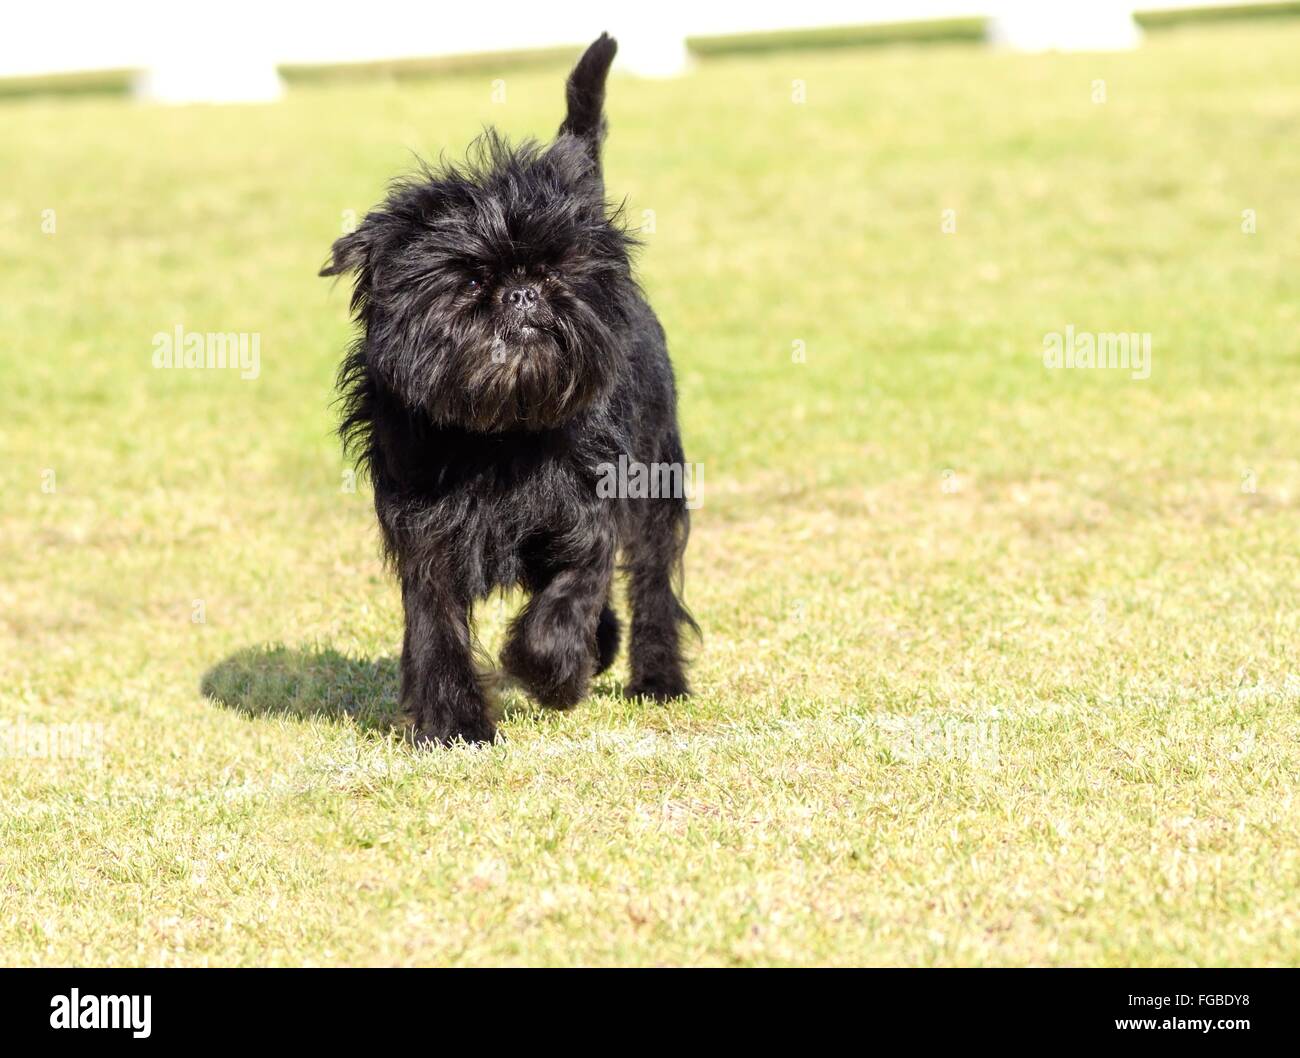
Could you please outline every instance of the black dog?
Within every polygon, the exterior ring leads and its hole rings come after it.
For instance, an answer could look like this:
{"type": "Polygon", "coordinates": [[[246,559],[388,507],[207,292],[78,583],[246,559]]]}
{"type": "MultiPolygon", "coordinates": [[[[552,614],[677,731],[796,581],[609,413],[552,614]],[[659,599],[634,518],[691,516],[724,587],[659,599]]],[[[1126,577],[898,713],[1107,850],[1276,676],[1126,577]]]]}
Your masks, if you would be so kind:
{"type": "Polygon", "coordinates": [[[613,663],[620,629],[609,600],[617,550],[625,562],[632,610],[629,695],[665,700],[688,694],[680,643],[683,625],[695,626],[675,591],[688,530],[684,459],[676,418],[674,380],[662,329],[633,278],[628,254],[634,243],[606,203],[600,159],[605,81],[617,44],[604,33],[582,56],[567,81],[567,115],[553,144],[511,147],[490,130],[477,143],[468,162],[399,182],[356,231],[337,240],[322,275],[356,272],[353,309],[362,331],[339,374],[345,445],[371,477],[387,557],[401,581],[406,623],[401,665],[403,702],[421,742],[490,741],[496,728],[473,660],[470,606],[496,589],[523,586],[530,600],[512,623],[502,659],[506,670],[544,706],[569,709],[585,696],[591,677],[613,663]],[[658,472],[674,467],[676,488],[655,489],[657,498],[601,497],[598,481],[620,458],[658,472]]]}

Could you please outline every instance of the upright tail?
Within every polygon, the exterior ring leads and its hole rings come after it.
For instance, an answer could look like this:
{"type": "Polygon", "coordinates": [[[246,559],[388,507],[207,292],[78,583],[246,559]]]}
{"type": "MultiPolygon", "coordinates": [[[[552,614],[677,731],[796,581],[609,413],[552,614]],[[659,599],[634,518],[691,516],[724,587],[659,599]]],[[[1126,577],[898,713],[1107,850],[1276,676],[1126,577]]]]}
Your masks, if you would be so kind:
{"type": "Polygon", "coordinates": [[[600,148],[607,128],[603,112],[606,78],[617,49],[617,42],[605,32],[585,50],[568,78],[566,88],[567,114],[559,130],[560,134],[570,134],[585,141],[591,158],[599,163],[600,148]]]}

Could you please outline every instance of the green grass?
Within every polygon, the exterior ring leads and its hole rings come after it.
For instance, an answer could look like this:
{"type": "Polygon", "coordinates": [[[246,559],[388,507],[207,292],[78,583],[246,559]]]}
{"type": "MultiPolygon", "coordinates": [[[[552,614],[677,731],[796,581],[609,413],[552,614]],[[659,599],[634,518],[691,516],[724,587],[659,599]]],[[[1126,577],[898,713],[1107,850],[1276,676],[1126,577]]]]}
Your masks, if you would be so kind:
{"type": "MultiPolygon", "coordinates": [[[[640,270],[676,354],[688,455],[707,469],[689,557],[687,595],[704,629],[691,702],[667,709],[624,702],[610,677],[573,713],[548,715],[508,696],[500,746],[418,754],[393,731],[399,601],[380,564],[367,489],[345,493],[329,405],[334,368],[349,333],[345,290],[314,277],[348,210],[364,211],[415,152],[457,151],[484,122],[545,134],[561,116],[555,73],[507,72],[507,102],[491,103],[493,74],[405,84],[311,86],[273,107],[156,109],[100,98],[12,100],[2,105],[0,234],[0,774],[0,956],[6,964],[547,963],[1272,964],[1300,958],[1300,677],[1297,673],[1300,501],[1300,273],[1296,271],[1300,25],[1183,29],[1128,55],[1022,57],[954,47],[798,52],[719,59],[680,81],[612,83],[608,180],[637,224],[654,211],[640,270]],[[1069,326],[1153,335],[1153,375],[1043,369],[1043,335],[1069,326]],[[176,327],[261,334],[261,375],[151,369],[152,335],[176,327]],[[13,735],[60,722],[103,726],[92,756],[40,756],[13,735]]],[[[492,601],[480,613],[485,646],[497,645],[511,604],[492,601]]]]}
{"type": "Polygon", "coordinates": [[[1290,18],[1300,14],[1300,4],[1292,0],[1267,0],[1261,4],[1238,3],[1218,6],[1210,5],[1194,5],[1183,8],[1140,10],[1136,11],[1134,17],[1143,28],[1147,30],[1207,22],[1249,20],[1263,18],[1290,18]]]}
{"type": "Polygon", "coordinates": [[[806,49],[875,46],[901,44],[979,42],[985,37],[987,19],[982,17],[965,17],[808,28],[693,37],[687,40],[692,53],[702,57],[733,54],[778,51],[794,47],[806,49]]]}

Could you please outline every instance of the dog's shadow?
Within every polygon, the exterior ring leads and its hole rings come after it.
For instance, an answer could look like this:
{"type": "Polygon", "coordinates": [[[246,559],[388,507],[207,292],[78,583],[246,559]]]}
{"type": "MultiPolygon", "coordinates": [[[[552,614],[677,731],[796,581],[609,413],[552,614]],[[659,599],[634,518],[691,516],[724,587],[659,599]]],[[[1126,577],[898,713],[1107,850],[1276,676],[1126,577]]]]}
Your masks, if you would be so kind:
{"type": "Polygon", "coordinates": [[[387,732],[403,726],[398,704],[399,666],[397,657],[350,658],[329,647],[293,648],[278,646],[249,646],[230,655],[205,672],[200,685],[201,692],[213,702],[253,718],[284,716],[304,720],[349,717],[365,731],[387,732]]]}
{"type": "MultiPolygon", "coordinates": [[[[400,682],[399,661],[394,655],[372,659],[348,657],[329,647],[293,648],[277,645],[246,647],[228,656],[204,673],[200,686],[201,693],[215,703],[252,718],[289,717],[301,720],[350,718],[362,730],[383,734],[407,729],[398,703],[400,682]]],[[[497,694],[497,710],[501,718],[548,713],[516,689],[502,688],[497,694]]],[[[616,695],[619,687],[608,673],[593,682],[592,695],[616,695]]]]}

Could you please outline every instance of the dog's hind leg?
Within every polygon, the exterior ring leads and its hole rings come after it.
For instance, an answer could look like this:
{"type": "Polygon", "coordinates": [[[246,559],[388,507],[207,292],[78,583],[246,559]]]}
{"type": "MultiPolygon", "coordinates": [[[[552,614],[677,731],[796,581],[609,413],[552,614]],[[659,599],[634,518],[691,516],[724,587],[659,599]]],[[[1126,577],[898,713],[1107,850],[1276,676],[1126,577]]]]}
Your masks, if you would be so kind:
{"type": "Polygon", "coordinates": [[[607,605],[613,570],[615,545],[612,525],[601,524],[584,532],[582,548],[554,544],[563,557],[551,553],[534,562],[526,587],[534,594],[512,623],[502,655],[503,666],[540,704],[549,708],[569,709],[586,695],[592,674],[611,663],[618,641],[617,621],[607,605]]]}
{"type": "MultiPolygon", "coordinates": [[[[625,695],[664,701],[689,695],[681,644],[682,626],[697,627],[681,601],[674,586],[680,577],[682,560],[689,528],[689,513],[684,496],[628,500],[631,524],[624,547],[629,597],[632,612],[629,649],[631,676],[625,695]]],[[[681,465],[679,446],[677,464],[681,465]]]]}
{"type": "Polygon", "coordinates": [[[472,743],[493,741],[496,728],[474,664],[468,602],[443,576],[422,571],[402,575],[402,593],[406,619],[401,665],[401,704],[415,728],[417,742],[445,744],[461,739],[472,743]]]}

